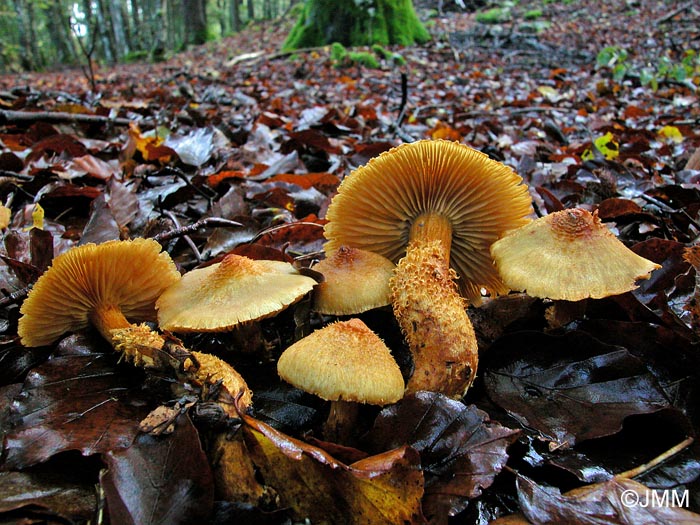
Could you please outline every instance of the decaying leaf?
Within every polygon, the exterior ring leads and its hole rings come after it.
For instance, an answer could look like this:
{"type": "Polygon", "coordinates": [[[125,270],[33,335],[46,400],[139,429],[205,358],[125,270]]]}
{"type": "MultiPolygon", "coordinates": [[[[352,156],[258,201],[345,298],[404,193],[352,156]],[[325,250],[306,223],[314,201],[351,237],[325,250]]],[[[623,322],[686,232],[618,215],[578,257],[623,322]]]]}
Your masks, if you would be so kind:
{"type": "Polygon", "coordinates": [[[115,355],[97,353],[78,336],[70,336],[64,343],[65,352],[58,354],[29,373],[20,393],[13,401],[11,419],[13,425],[6,435],[4,460],[1,469],[23,468],[44,461],[57,453],[69,450],[79,450],[85,455],[105,452],[130,446],[138,432],[138,423],[148,412],[148,403],[137,387],[137,379],[132,368],[126,374],[115,365],[115,355]]]}
{"type": "Polygon", "coordinates": [[[106,496],[107,506],[111,522],[127,525],[172,524],[205,523],[210,515],[213,507],[214,495],[212,474],[206,457],[201,447],[198,433],[188,418],[184,416],[179,419],[174,432],[167,437],[155,437],[144,434],[140,435],[131,447],[123,450],[108,452],[105,456],[108,469],[101,477],[101,483],[106,496]]]}
{"type": "Polygon", "coordinates": [[[423,474],[420,469],[418,454],[411,447],[405,446],[347,465],[342,464],[322,450],[285,435],[249,416],[243,416],[245,442],[255,465],[259,468],[266,485],[271,486],[278,494],[282,505],[288,507],[295,517],[301,519],[308,518],[315,522],[325,522],[355,524],[365,523],[393,525],[397,523],[410,524],[424,523],[420,503],[423,492],[423,474]]]}
{"type": "Polygon", "coordinates": [[[425,494],[423,500],[423,511],[432,523],[446,523],[447,516],[456,514],[465,508],[469,500],[478,497],[485,488],[489,487],[508,459],[506,448],[517,438],[519,431],[510,429],[490,421],[487,414],[472,405],[468,406],[439,394],[431,392],[419,392],[408,396],[398,403],[384,409],[377,418],[368,438],[374,450],[386,450],[408,444],[419,452],[425,476],[425,494]]]}
{"type": "Polygon", "coordinates": [[[523,425],[536,430],[555,447],[568,446],[580,441],[613,434],[619,431],[625,418],[631,415],[655,412],[669,406],[663,391],[641,360],[633,356],[624,348],[606,345],[582,332],[570,332],[560,337],[533,332],[520,332],[502,338],[490,348],[490,362],[484,374],[484,380],[489,396],[523,425]]]}

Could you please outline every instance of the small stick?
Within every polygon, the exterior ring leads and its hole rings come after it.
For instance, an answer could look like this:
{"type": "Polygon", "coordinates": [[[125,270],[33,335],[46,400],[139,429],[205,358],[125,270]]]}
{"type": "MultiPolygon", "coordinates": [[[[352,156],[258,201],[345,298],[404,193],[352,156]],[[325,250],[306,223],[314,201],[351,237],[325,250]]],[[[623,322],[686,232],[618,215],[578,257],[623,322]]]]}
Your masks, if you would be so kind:
{"type": "Polygon", "coordinates": [[[194,232],[203,227],[210,226],[233,227],[243,226],[241,223],[219,217],[208,217],[199,220],[191,225],[181,227],[158,234],[153,237],[153,239],[160,243],[170,240],[176,237],[187,235],[194,232]]]}
{"type": "Polygon", "coordinates": [[[304,225],[315,226],[320,228],[324,228],[324,225],[312,222],[302,221],[297,222],[287,223],[267,228],[261,231],[252,238],[249,242],[253,243],[258,240],[263,236],[289,227],[293,227],[299,225],[304,225]]]}
{"type": "Polygon", "coordinates": [[[673,447],[650,461],[644,464],[614,476],[616,478],[621,478],[630,479],[636,477],[645,473],[683,450],[693,443],[694,439],[692,437],[688,437],[683,441],[673,447]]]}
{"type": "Polygon", "coordinates": [[[86,114],[78,114],[63,112],[37,111],[38,112],[26,111],[0,110],[0,124],[14,123],[19,122],[35,122],[39,121],[54,122],[70,122],[93,123],[108,123],[127,126],[134,121],[133,119],[86,114]]]}
{"type": "MultiPolygon", "coordinates": [[[[185,234],[182,235],[184,239],[190,247],[194,254],[198,262],[202,262],[202,257],[200,252],[197,247],[189,236],[185,234]]],[[[179,222],[175,216],[171,211],[167,210],[161,210],[163,214],[171,220],[175,225],[177,230],[181,229],[179,222]]]]}

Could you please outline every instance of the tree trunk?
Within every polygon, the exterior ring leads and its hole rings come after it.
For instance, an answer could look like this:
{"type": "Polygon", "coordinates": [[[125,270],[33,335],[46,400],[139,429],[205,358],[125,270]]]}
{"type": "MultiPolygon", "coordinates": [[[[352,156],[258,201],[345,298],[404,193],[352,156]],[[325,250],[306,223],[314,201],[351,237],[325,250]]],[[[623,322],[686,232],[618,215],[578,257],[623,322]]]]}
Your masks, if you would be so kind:
{"type": "Polygon", "coordinates": [[[236,32],[240,31],[242,24],[240,14],[240,7],[239,0],[230,0],[230,10],[229,14],[230,18],[230,24],[232,32],[236,33],[236,32]]]}
{"type": "Polygon", "coordinates": [[[205,0],[183,0],[183,9],[185,17],[185,43],[188,45],[198,45],[207,42],[207,30],[206,7],[205,0]]]}
{"type": "Polygon", "coordinates": [[[283,46],[283,51],[306,47],[318,46],[338,42],[346,46],[369,45],[373,44],[388,45],[392,44],[407,45],[424,42],[430,39],[430,35],[417,17],[411,0],[367,0],[363,2],[339,2],[335,0],[306,0],[304,9],[283,46]]]}

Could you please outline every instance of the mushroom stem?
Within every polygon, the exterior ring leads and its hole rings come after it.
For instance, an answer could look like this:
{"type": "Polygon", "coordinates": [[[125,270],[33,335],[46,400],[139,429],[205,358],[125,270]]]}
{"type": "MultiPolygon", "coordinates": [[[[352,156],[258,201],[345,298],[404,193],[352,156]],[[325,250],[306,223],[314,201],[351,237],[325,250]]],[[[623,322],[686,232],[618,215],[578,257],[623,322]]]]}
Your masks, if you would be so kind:
{"type": "Polygon", "coordinates": [[[416,218],[411,227],[409,234],[409,241],[426,240],[436,240],[441,241],[441,245],[444,252],[444,257],[449,263],[452,237],[452,226],[450,221],[443,214],[435,213],[426,213],[416,218]]]}
{"type": "Polygon", "coordinates": [[[339,400],[331,401],[329,414],[327,419],[324,424],[323,432],[323,436],[325,440],[340,444],[348,445],[350,436],[352,436],[356,425],[359,408],[359,403],[355,402],[339,400]]]}
{"type": "Polygon", "coordinates": [[[104,338],[112,344],[114,344],[112,330],[126,328],[128,328],[132,326],[126,318],[118,306],[110,305],[100,305],[93,309],[89,314],[89,320],[104,338]]]}
{"type": "MultiPolygon", "coordinates": [[[[406,388],[407,393],[423,390],[437,391],[453,398],[461,398],[474,380],[478,361],[478,349],[473,327],[467,315],[464,300],[457,291],[456,274],[449,266],[444,241],[416,238],[409,245],[405,256],[398,264],[390,283],[392,290],[392,302],[395,316],[408,343],[414,362],[414,370],[406,388]]],[[[435,221],[429,220],[421,231],[427,231],[435,225],[435,221]]]]}

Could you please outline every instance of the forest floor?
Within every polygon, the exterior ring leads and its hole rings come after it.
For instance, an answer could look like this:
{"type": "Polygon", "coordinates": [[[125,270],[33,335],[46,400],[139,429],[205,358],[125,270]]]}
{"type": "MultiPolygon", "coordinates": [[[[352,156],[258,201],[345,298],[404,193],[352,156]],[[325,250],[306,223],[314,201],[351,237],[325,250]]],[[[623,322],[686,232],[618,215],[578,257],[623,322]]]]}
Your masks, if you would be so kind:
{"type": "MultiPolygon", "coordinates": [[[[95,523],[98,509],[114,523],[289,523],[309,517],[313,523],[484,523],[513,514],[510,523],[588,523],[592,514],[607,523],[700,523],[700,354],[700,257],[697,253],[700,225],[700,17],[697,3],[655,0],[550,2],[522,0],[500,24],[478,23],[475,13],[451,12],[425,20],[434,37],[427,45],[388,49],[375,69],[351,60],[333,61],[329,47],[279,54],[291,20],[257,24],[236,35],[171,57],[167,61],[96,68],[93,78],[78,69],[0,76],[0,219],[6,214],[0,260],[0,431],[4,437],[0,465],[0,520],[95,523]],[[432,392],[409,396],[385,410],[362,409],[352,448],[319,440],[328,404],[284,384],[276,374],[275,359],[299,336],[332,320],[309,311],[307,302],[233,333],[183,336],[186,346],[218,355],[237,367],[253,391],[253,412],[223,429],[192,385],[174,401],[169,385],[179,378],[139,370],[117,358],[93,332],[70,335],[50,347],[22,348],[17,333],[20,304],[54,257],[81,243],[156,236],[183,273],[232,253],[305,265],[322,255],[324,215],[341,179],[390,147],[423,138],[461,141],[512,167],[528,184],[536,217],[577,206],[596,213],[626,246],[661,266],[636,291],[568,306],[515,293],[468,307],[479,340],[480,366],[477,380],[461,403],[432,392]],[[160,404],[170,409],[158,431],[144,432],[139,423],[160,404]],[[666,504],[642,505],[651,488],[666,504]],[[232,465],[226,471],[214,451],[227,454],[232,465]],[[224,435],[234,444],[220,452],[224,435]]],[[[410,373],[410,356],[389,308],[359,315],[393,350],[405,376],[410,373]]]]}

